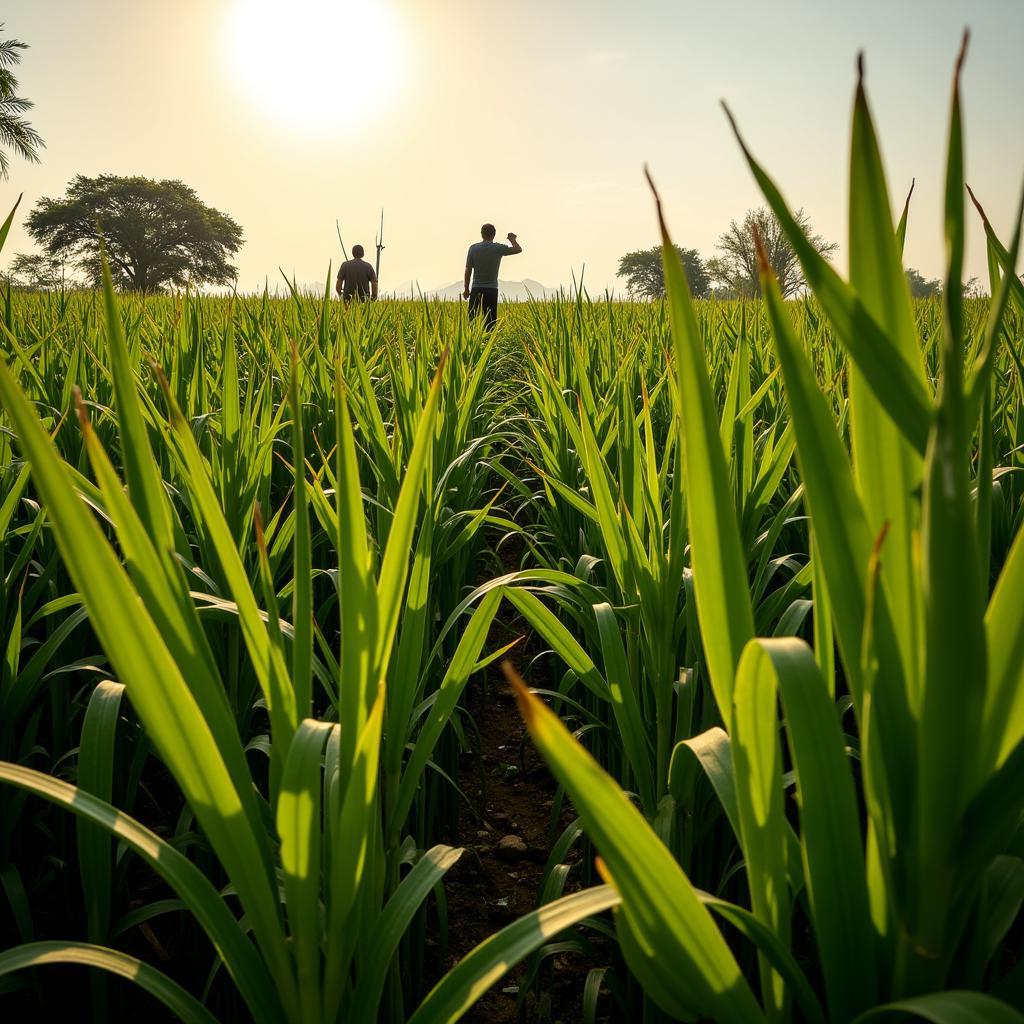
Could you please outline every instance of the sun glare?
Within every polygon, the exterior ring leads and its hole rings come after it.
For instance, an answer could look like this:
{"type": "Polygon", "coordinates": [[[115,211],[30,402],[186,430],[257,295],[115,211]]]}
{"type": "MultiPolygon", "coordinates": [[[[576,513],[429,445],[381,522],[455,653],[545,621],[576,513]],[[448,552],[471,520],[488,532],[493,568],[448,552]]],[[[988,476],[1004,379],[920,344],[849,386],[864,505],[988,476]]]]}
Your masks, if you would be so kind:
{"type": "Polygon", "coordinates": [[[228,27],[232,63],[237,76],[263,110],[281,120],[308,130],[336,130],[352,127],[379,108],[398,83],[401,67],[401,40],[397,24],[385,0],[263,0],[235,0],[228,27]]]}

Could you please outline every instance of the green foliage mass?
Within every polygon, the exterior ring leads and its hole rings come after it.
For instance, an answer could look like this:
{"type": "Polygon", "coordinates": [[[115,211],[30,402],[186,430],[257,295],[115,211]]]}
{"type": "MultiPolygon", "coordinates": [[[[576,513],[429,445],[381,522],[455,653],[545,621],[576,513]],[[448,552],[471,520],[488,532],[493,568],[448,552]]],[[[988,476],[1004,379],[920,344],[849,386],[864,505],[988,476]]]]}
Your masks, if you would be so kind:
{"type": "Polygon", "coordinates": [[[948,258],[942,298],[912,300],[901,260],[909,213],[894,224],[867,98],[857,86],[851,144],[849,281],[840,277],[742,141],[743,153],[812,294],[787,302],[762,238],[754,244],[762,299],[694,300],[682,260],[662,220],[664,301],[614,303],[577,297],[503,307],[499,329],[488,336],[459,303],[386,302],[344,307],[325,294],[220,298],[115,293],[109,272],[96,292],[4,293],[0,324],[0,1000],[14,1019],[74,1012],[102,1022],[139,1011],[119,975],[186,1021],[454,1021],[519,964],[522,992],[545,986],[552,956],[583,956],[582,1019],[857,1022],[890,1019],[1017,1022],[1024,999],[1019,933],[1024,877],[1020,829],[1024,795],[1024,288],[1015,274],[1020,222],[1007,246],[984,217],[993,299],[964,299],[961,286],[965,221],[959,93],[954,87],[944,205],[948,258]],[[449,845],[464,809],[453,782],[476,739],[464,697],[502,658],[530,735],[558,781],[551,852],[536,907],[450,965],[439,952],[458,923],[443,896],[452,865],[477,856],[449,845]],[[146,933],[176,934],[180,956],[165,963],[146,933]],[[46,986],[53,964],[89,965],[91,973],[46,986]]]}

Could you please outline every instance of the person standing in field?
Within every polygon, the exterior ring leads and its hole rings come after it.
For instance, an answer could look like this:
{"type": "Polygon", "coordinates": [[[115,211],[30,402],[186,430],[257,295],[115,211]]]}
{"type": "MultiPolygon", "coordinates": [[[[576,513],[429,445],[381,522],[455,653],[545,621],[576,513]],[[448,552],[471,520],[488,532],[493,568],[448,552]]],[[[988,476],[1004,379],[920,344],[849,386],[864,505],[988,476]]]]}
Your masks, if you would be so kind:
{"type": "Polygon", "coordinates": [[[362,301],[369,299],[377,300],[378,294],[378,279],[373,266],[363,258],[364,254],[364,247],[357,244],[352,247],[352,258],[342,263],[339,269],[336,285],[337,292],[347,303],[353,300],[362,301]]]}
{"type": "Polygon", "coordinates": [[[493,224],[486,223],[481,228],[482,241],[472,244],[467,252],[463,297],[469,300],[469,312],[471,317],[484,316],[485,328],[490,331],[495,325],[497,317],[500,263],[504,256],[518,254],[523,251],[514,232],[507,235],[509,245],[495,242],[496,229],[493,224]]]}

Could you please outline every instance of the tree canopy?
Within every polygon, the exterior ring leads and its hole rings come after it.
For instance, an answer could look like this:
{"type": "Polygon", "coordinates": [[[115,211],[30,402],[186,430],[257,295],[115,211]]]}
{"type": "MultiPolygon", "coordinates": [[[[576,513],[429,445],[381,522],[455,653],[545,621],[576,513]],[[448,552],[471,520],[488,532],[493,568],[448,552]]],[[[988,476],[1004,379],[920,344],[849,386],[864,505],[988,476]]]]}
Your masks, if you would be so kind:
{"type": "Polygon", "coordinates": [[[237,279],[237,269],[227,261],[242,245],[242,229],[231,217],[201,202],[195,191],[177,179],[158,181],[139,176],[125,177],[106,174],[95,177],[76,176],[61,199],[42,198],[27,219],[28,233],[52,256],[75,262],[95,285],[100,280],[101,238],[115,284],[125,289],[143,292],[156,292],[169,287],[199,286],[206,283],[226,285],[237,279]]]}
{"type": "MultiPolygon", "coordinates": [[[[722,293],[748,298],[760,294],[758,263],[753,230],[759,231],[769,263],[776,276],[783,296],[788,298],[798,293],[805,284],[802,268],[777,219],[766,207],[747,210],[742,222],[732,221],[728,230],[721,235],[717,244],[717,256],[707,262],[708,271],[722,293]]],[[[832,256],[838,246],[813,233],[807,215],[800,208],[794,215],[795,220],[819,253],[826,257],[832,256]]]]}
{"type": "Polygon", "coordinates": [[[927,298],[939,295],[941,291],[941,282],[937,279],[927,279],[914,268],[906,268],[906,275],[911,295],[916,298],[927,298]]]}
{"type": "MultiPolygon", "coordinates": [[[[774,215],[765,207],[747,211],[742,222],[733,221],[727,231],[719,237],[716,256],[705,261],[697,250],[675,246],[682,261],[691,292],[696,299],[716,295],[723,297],[752,297],[761,294],[754,231],[759,232],[769,261],[779,282],[784,297],[792,297],[804,287],[805,281],[800,263],[774,215]]],[[[638,298],[658,298],[665,294],[661,247],[629,252],[620,258],[617,276],[626,278],[628,294],[638,298]]],[[[838,246],[813,233],[807,216],[801,208],[794,215],[797,222],[819,253],[827,258],[837,250],[838,246]]]]}
{"type": "MultiPolygon", "coordinates": [[[[17,95],[19,85],[12,68],[20,63],[22,52],[29,47],[16,38],[0,39],[0,179],[7,180],[9,173],[9,158],[5,150],[10,149],[29,162],[39,162],[39,150],[46,145],[39,134],[22,115],[33,107],[33,102],[17,95]]],[[[0,23],[0,32],[4,24],[0,23]]]]}
{"type": "Polygon", "coordinates": [[[67,278],[64,263],[60,258],[43,253],[34,254],[16,254],[9,265],[8,272],[9,279],[13,286],[35,291],[55,290],[68,286],[72,287],[77,283],[67,278]]]}
{"type": "MultiPolygon", "coordinates": [[[[626,278],[627,290],[631,297],[656,299],[665,295],[665,288],[661,246],[656,246],[649,249],[630,252],[620,258],[617,276],[626,278]]],[[[692,295],[697,299],[709,295],[710,279],[702,259],[697,250],[675,246],[681,259],[692,295]]]]}

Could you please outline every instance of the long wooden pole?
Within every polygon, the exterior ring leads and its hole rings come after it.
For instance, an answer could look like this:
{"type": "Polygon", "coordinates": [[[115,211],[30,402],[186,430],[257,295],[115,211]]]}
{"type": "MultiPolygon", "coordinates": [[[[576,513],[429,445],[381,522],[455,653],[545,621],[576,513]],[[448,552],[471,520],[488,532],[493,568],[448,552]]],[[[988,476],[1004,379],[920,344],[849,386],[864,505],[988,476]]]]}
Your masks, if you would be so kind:
{"type": "Polygon", "coordinates": [[[383,234],[384,212],[382,207],[379,232],[376,241],[376,255],[375,272],[379,281],[381,252],[385,247],[383,243],[383,234]]]}

